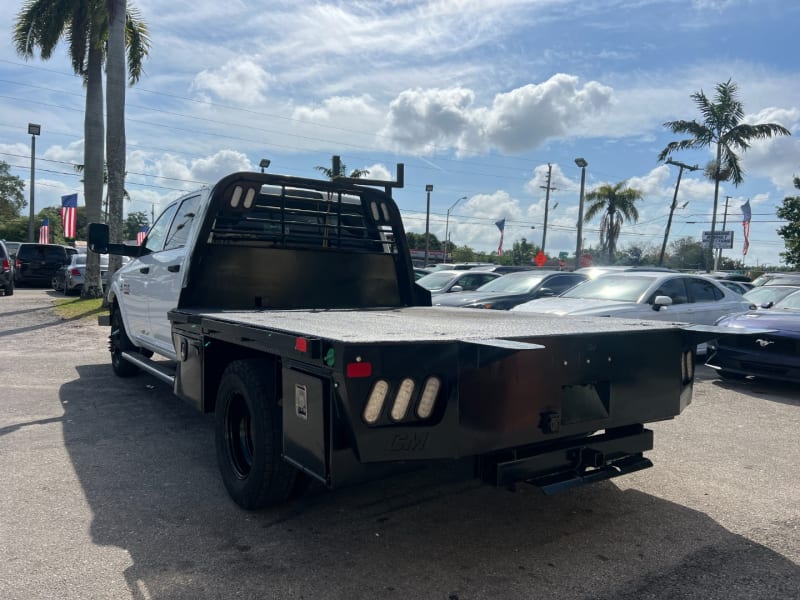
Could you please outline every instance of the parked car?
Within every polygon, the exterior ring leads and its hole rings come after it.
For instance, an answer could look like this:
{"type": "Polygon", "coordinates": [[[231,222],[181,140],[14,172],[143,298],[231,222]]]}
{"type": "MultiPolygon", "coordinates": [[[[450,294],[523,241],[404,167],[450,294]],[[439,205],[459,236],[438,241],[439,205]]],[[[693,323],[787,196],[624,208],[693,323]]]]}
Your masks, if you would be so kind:
{"type": "Polygon", "coordinates": [[[511,310],[561,315],[583,315],[665,320],[711,325],[722,315],[750,310],[754,305],[743,297],[720,285],[716,280],[703,276],[674,272],[652,271],[629,271],[605,274],[579,284],[558,297],[532,300],[511,310]]]}
{"type": "Polygon", "coordinates": [[[457,306],[467,308],[477,308],[507,310],[524,302],[537,298],[558,295],[586,279],[584,274],[554,271],[538,271],[531,271],[510,273],[486,283],[474,291],[464,291],[457,293],[437,295],[433,301],[434,306],[457,306]]]}
{"type": "Polygon", "coordinates": [[[800,272],[769,272],[761,275],[752,282],[755,287],[767,285],[800,285],[800,272]]]}
{"type": "Polygon", "coordinates": [[[582,267],[575,270],[575,272],[585,274],[589,279],[593,279],[602,275],[612,273],[634,271],[663,272],[676,272],[675,270],[664,267],[654,266],[642,266],[620,265],[606,265],[602,266],[582,267]]]}
{"type": "MultiPolygon", "coordinates": [[[[87,254],[79,253],[70,257],[70,262],[63,268],[56,272],[52,281],[52,287],[57,291],[62,291],[66,296],[75,293],[80,293],[84,282],[87,254]]],[[[109,260],[108,255],[100,255],[101,280],[104,287],[108,285],[108,270],[109,260]]],[[[123,263],[129,262],[129,257],[123,257],[123,263]]]]}
{"type": "Polygon", "coordinates": [[[432,272],[431,270],[420,267],[415,267],[413,268],[415,280],[417,280],[422,277],[432,272]]]}
{"type": "Polygon", "coordinates": [[[422,277],[415,282],[432,293],[432,295],[453,292],[459,292],[463,291],[474,290],[486,283],[501,276],[500,274],[489,272],[482,272],[470,270],[439,270],[422,277]]]}
{"type": "Polygon", "coordinates": [[[520,265],[482,265],[471,268],[471,270],[482,271],[489,271],[501,274],[513,273],[523,271],[530,271],[537,270],[539,267],[520,265]]]}
{"type": "Polygon", "coordinates": [[[3,241],[0,241],[0,287],[3,291],[3,295],[8,296],[13,295],[14,289],[14,278],[13,261],[6,245],[3,241]]]}
{"type": "Polygon", "coordinates": [[[733,281],[735,280],[721,279],[717,278],[718,283],[740,295],[743,295],[752,289],[751,287],[746,287],[745,282],[733,281]]]}
{"type": "Polygon", "coordinates": [[[493,263],[469,262],[464,263],[442,263],[427,265],[425,268],[432,272],[446,270],[452,271],[453,270],[469,270],[476,267],[483,266],[493,266],[493,263]]]}
{"type": "Polygon", "coordinates": [[[748,291],[743,297],[755,304],[757,309],[770,309],[778,302],[790,294],[800,289],[800,285],[795,286],[777,285],[767,285],[763,286],[759,286],[748,291]]]}
{"type": "Polygon", "coordinates": [[[716,324],[723,327],[739,330],[745,329],[760,330],[756,335],[723,335],[710,345],[709,360],[705,363],[714,369],[720,377],[730,379],[741,379],[750,376],[800,383],[800,289],[797,289],[773,305],[771,310],[752,311],[723,317],[716,324]]]}
{"type": "Polygon", "coordinates": [[[21,285],[38,284],[51,285],[53,276],[56,271],[64,267],[69,261],[69,255],[78,252],[73,248],[69,248],[62,245],[54,244],[21,243],[18,249],[15,261],[15,282],[17,286],[21,285]]]}

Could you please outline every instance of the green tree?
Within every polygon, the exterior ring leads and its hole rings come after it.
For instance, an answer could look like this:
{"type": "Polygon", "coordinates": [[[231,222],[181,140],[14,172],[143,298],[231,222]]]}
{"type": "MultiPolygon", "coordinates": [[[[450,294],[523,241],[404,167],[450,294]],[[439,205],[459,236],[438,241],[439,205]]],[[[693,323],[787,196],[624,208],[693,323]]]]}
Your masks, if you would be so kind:
{"type": "Polygon", "coordinates": [[[0,160],[0,220],[5,221],[19,217],[21,212],[27,205],[24,195],[24,189],[25,185],[22,179],[10,173],[10,166],[5,162],[0,160]]]}
{"type": "MultiPolygon", "coordinates": [[[[786,251],[780,254],[785,263],[795,268],[800,268],[800,196],[784,197],[782,206],[778,208],[777,213],[778,217],[787,221],[787,224],[779,228],[777,232],[784,240],[786,251]]],[[[793,181],[795,188],[800,189],[800,177],[794,177],[793,181]]]]}
{"type": "Polygon", "coordinates": [[[631,188],[627,188],[624,181],[613,185],[605,184],[586,194],[585,199],[589,204],[584,217],[585,224],[602,213],[600,228],[600,250],[607,254],[608,264],[613,264],[615,260],[617,242],[619,237],[623,220],[636,223],[639,217],[635,202],[642,199],[642,193],[638,190],[631,188]]]}
{"type": "MultiPolygon", "coordinates": [[[[340,165],[340,172],[335,176],[354,178],[361,178],[369,176],[369,170],[363,169],[355,169],[348,175],[346,175],[347,171],[346,165],[342,162],[340,165]]],[[[332,167],[319,166],[315,166],[314,169],[324,174],[327,178],[332,179],[334,178],[333,170],[332,167]]]]}
{"type": "Polygon", "coordinates": [[[513,243],[511,253],[511,263],[514,265],[529,265],[534,264],[532,260],[534,256],[538,253],[539,249],[538,247],[530,243],[523,237],[522,239],[513,243]]]}
{"type": "MultiPolygon", "coordinates": [[[[770,138],[779,135],[790,135],[789,130],[778,124],[771,123],[750,125],[742,122],[744,115],[743,104],[738,99],[738,87],[732,80],[716,85],[716,93],[712,102],[701,90],[691,95],[702,116],[702,122],[682,120],[672,121],[663,124],[674,133],[690,135],[686,139],[670,142],[659,154],[658,161],[665,161],[674,151],[715,147],[716,155],[713,163],[715,172],[712,178],[715,184],[711,231],[715,231],[718,206],[720,182],[727,171],[735,186],[742,184],[744,175],[737,152],[744,152],[749,148],[752,141],[770,138]]],[[[713,264],[713,249],[710,245],[706,252],[706,271],[711,271],[713,264]]]]}
{"type": "Polygon", "coordinates": [[[142,211],[135,211],[128,214],[125,220],[123,230],[124,231],[123,238],[125,240],[131,240],[136,239],[137,235],[142,228],[143,227],[149,227],[149,221],[147,213],[142,211]]]}
{"type": "MultiPolygon", "coordinates": [[[[68,53],[75,73],[82,77],[86,90],[84,122],[84,195],[90,221],[100,222],[103,184],[104,140],[102,69],[109,28],[108,4],[102,0],[27,0],[19,13],[14,27],[13,38],[17,53],[27,59],[32,57],[38,47],[42,60],[48,60],[62,37],[68,42],[68,53]]],[[[86,284],[82,289],[82,297],[99,297],[102,293],[98,256],[90,253],[86,269],[86,284]]],[[[131,76],[137,79],[141,73],[141,61],[147,53],[148,46],[129,48],[128,57],[138,62],[131,71],[131,76]]],[[[150,44],[147,39],[137,35],[127,35],[126,42],[150,44]]],[[[138,28],[135,16],[126,21],[128,28],[138,28]]]]}
{"type": "Polygon", "coordinates": [[[685,237],[670,243],[669,248],[669,252],[665,261],[665,266],[675,269],[690,270],[697,270],[702,269],[704,262],[704,250],[701,242],[691,237],[685,237]]]}

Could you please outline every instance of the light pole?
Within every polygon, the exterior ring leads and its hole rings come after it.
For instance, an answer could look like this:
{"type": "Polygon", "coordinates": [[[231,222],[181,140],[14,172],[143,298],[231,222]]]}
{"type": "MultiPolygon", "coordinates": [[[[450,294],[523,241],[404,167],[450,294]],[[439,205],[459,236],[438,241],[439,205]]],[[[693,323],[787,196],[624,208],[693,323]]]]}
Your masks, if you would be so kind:
{"type": "Polygon", "coordinates": [[[427,196],[426,220],[425,237],[425,245],[424,264],[425,268],[428,264],[429,244],[429,228],[430,206],[430,193],[433,189],[433,184],[427,184],[425,188],[427,196]]]}
{"type": "Polygon", "coordinates": [[[584,208],[585,173],[588,165],[587,161],[583,158],[575,158],[575,164],[581,168],[581,179],[580,190],[579,209],[577,225],[577,239],[575,263],[575,269],[579,268],[582,249],[582,227],[584,208]]]}
{"type": "Polygon", "coordinates": [[[34,242],[34,217],[35,213],[34,204],[35,180],[35,139],[37,135],[40,135],[41,129],[40,124],[28,123],[28,132],[31,136],[31,164],[30,187],[30,203],[29,212],[28,235],[28,242],[34,242]]]}
{"type": "Polygon", "coordinates": [[[261,173],[264,173],[266,168],[270,167],[271,161],[268,159],[261,159],[259,163],[259,166],[261,170],[261,173]]]}
{"type": "Polygon", "coordinates": [[[445,243],[444,262],[446,263],[448,259],[449,239],[449,216],[452,209],[461,201],[467,199],[467,196],[463,196],[456,200],[451,207],[447,209],[446,220],[445,243]]]}

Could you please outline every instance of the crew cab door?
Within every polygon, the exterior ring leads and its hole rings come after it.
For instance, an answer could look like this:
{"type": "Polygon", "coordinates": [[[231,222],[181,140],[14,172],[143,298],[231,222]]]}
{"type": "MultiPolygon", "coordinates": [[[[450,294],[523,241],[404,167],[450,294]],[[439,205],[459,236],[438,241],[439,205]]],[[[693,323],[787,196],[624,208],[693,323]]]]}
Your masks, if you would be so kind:
{"type": "Polygon", "coordinates": [[[123,317],[128,334],[135,343],[144,342],[149,344],[152,337],[149,314],[149,295],[153,292],[151,282],[151,271],[159,253],[163,248],[169,226],[178,206],[177,202],[168,206],[161,214],[150,229],[143,243],[140,256],[132,260],[120,270],[120,292],[122,296],[120,303],[123,317]]]}
{"type": "Polygon", "coordinates": [[[179,203],[165,238],[163,249],[152,255],[152,264],[149,276],[149,304],[150,329],[153,342],[168,353],[174,352],[171,333],[171,324],[166,314],[177,306],[182,284],[188,247],[187,243],[193,227],[199,220],[196,216],[200,207],[200,194],[184,199],[179,203]]]}

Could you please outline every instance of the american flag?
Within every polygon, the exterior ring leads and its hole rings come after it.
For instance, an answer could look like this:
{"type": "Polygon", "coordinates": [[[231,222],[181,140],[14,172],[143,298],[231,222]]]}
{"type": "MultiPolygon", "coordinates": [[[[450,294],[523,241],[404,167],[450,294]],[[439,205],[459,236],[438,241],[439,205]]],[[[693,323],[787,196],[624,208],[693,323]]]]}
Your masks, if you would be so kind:
{"type": "Polygon", "coordinates": [[[146,226],[142,226],[138,232],[137,235],[137,244],[141,246],[146,236],[148,231],[148,227],[146,226]]]}
{"type": "Polygon", "coordinates": [[[45,218],[42,222],[39,232],[39,244],[49,244],[49,219],[45,218]]]}
{"type": "Polygon", "coordinates": [[[749,198],[741,208],[743,215],[743,227],[744,233],[743,256],[747,254],[749,247],[749,237],[750,223],[752,215],[749,198]]]}
{"type": "Polygon", "coordinates": [[[505,218],[503,218],[495,223],[500,231],[500,240],[497,252],[498,256],[502,255],[502,250],[504,234],[505,218]]]}
{"type": "Polygon", "coordinates": [[[76,192],[75,194],[67,195],[61,197],[62,205],[61,213],[64,238],[76,239],[77,219],[78,197],[76,192]]]}

